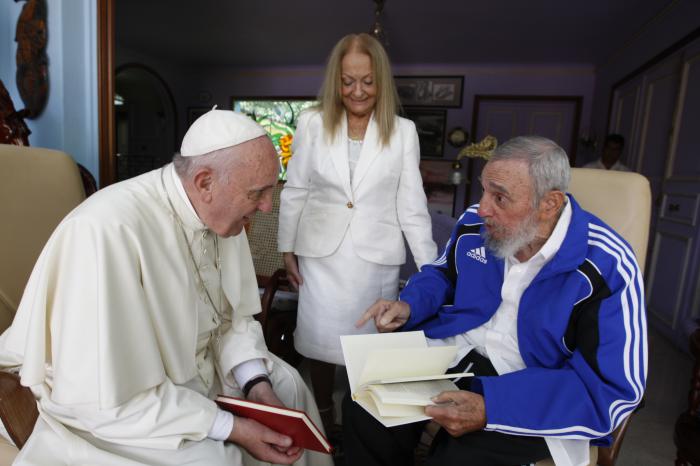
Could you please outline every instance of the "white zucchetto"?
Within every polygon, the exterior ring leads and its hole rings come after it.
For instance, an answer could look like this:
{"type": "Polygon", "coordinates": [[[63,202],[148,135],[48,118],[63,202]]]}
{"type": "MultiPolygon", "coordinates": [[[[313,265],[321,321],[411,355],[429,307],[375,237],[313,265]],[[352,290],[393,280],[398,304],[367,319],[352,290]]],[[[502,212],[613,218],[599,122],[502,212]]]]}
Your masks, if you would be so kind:
{"type": "Polygon", "coordinates": [[[265,130],[257,123],[247,116],[241,113],[225,110],[218,110],[215,105],[211,110],[198,118],[187,131],[182,142],[180,153],[183,157],[200,156],[221,149],[237,145],[267,134],[265,130]]]}

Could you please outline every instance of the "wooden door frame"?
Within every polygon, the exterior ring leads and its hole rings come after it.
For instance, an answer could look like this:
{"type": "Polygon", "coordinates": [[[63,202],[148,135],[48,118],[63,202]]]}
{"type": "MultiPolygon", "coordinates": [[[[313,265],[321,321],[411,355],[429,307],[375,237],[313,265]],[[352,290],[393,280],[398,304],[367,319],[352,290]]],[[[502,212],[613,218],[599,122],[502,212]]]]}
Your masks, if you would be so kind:
{"type": "MultiPolygon", "coordinates": [[[[472,138],[476,138],[479,115],[479,109],[482,102],[501,100],[520,101],[538,101],[561,102],[573,102],[575,106],[575,110],[572,132],[571,150],[568,155],[571,166],[575,166],[577,143],[580,125],[583,96],[552,96],[530,95],[506,95],[476,94],[474,97],[471,132],[472,138]]],[[[464,204],[465,210],[472,203],[471,196],[471,180],[474,170],[474,158],[469,158],[467,165],[467,178],[468,182],[464,198],[464,204]]]]}
{"type": "Polygon", "coordinates": [[[98,71],[98,118],[99,140],[99,186],[104,187],[115,182],[116,178],[116,169],[114,105],[114,0],[97,0],[98,71]]]}
{"type": "Polygon", "coordinates": [[[561,102],[574,103],[575,107],[575,111],[571,138],[571,149],[569,155],[570,166],[575,166],[578,137],[580,125],[583,96],[564,96],[550,95],[546,96],[536,95],[488,95],[478,94],[474,96],[471,133],[475,138],[478,125],[479,111],[480,104],[483,102],[498,100],[523,101],[538,101],[561,102]]]}

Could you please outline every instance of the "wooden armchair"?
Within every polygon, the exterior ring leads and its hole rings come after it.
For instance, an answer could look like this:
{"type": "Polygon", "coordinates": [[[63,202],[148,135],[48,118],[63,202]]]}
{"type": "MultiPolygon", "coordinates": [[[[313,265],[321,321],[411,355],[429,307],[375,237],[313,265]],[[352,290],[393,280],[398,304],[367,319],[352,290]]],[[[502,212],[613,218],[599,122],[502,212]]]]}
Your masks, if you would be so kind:
{"type": "MultiPolygon", "coordinates": [[[[32,269],[44,245],[52,232],[64,216],[85,198],[85,191],[78,167],[71,157],[64,153],[48,149],[0,145],[0,218],[4,219],[0,233],[0,331],[4,331],[11,323],[32,269]]],[[[38,414],[34,396],[28,388],[22,387],[16,374],[0,372],[0,418],[15,446],[0,441],[0,466],[10,463],[31,433],[38,414]]]]}
{"type": "Polygon", "coordinates": [[[676,466],[700,465],[700,328],[691,333],[689,344],[690,352],[694,359],[688,399],[688,409],[679,416],[676,422],[674,432],[674,442],[677,449],[677,453],[675,463],[676,466]]]}

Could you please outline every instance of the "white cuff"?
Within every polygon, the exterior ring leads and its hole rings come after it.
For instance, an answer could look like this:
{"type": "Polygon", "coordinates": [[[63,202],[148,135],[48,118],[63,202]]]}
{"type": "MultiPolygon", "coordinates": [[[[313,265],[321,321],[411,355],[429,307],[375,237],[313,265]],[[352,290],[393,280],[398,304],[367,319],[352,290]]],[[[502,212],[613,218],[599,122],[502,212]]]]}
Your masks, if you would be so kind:
{"type": "Polygon", "coordinates": [[[234,417],[232,413],[219,409],[218,410],[214,422],[209,431],[208,438],[219,441],[223,441],[227,440],[232,431],[234,423],[234,417]]]}
{"type": "Polygon", "coordinates": [[[262,359],[254,359],[252,360],[246,361],[234,367],[232,370],[233,375],[239,387],[243,389],[246,383],[256,377],[262,375],[269,375],[264,363],[262,359]]]}

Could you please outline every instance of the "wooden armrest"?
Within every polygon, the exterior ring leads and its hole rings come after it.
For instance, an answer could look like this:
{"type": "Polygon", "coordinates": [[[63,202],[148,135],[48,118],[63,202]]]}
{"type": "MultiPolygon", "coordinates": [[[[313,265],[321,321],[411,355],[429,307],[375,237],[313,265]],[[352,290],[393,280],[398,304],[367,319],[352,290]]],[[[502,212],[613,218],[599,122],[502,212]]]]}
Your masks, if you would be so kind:
{"type": "Polygon", "coordinates": [[[21,449],[32,432],[38,415],[35,397],[29,388],[22,386],[18,375],[12,373],[0,371],[0,417],[10,437],[17,447],[21,449]]]}
{"type": "Polygon", "coordinates": [[[286,277],[286,271],[283,269],[278,269],[269,277],[256,276],[259,286],[264,289],[261,299],[261,312],[255,317],[260,323],[263,330],[263,334],[267,337],[267,325],[271,308],[276,291],[281,288],[289,288],[289,283],[286,277]]]}
{"type": "Polygon", "coordinates": [[[263,289],[261,300],[261,311],[255,318],[260,322],[267,347],[272,352],[294,366],[300,362],[301,357],[294,348],[293,339],[293,333],[296,326],[296,306],[283,306],[273,309],[272,305],[277,291],[292,291],[285,269],[278,269],[269,277],[258,276],[258,286],[263,289]]]}

